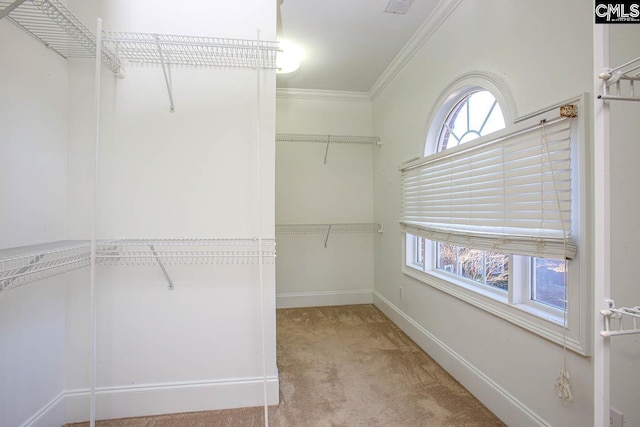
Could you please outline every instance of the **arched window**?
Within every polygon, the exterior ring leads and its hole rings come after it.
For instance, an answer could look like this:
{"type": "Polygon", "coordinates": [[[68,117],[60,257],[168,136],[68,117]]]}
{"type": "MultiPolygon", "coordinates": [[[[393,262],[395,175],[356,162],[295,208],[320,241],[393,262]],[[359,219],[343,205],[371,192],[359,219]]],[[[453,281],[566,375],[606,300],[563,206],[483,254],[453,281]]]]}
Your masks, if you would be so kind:
{"type": "Polygon", "coordinates": [[[440,131],[437,146],[437,151],[442,151],[491,133],[504,128],[505,124],[504,116],[502,110],[495,97],[487,90],[477,90],[463,96],[453,107],[446,117],[440,131]]]}
{"type": "MultiPolygon", "coordinates": [[[[458,91],[442,106],[437,118],[441,118],[442,122],[431,128],[431,132],[439,134],[434,149],[438,152],[457,146],[505,128],[505,119],[501,107],[496,98],[490,91],[480,87],[468,87],[458,91]]],[[[462,247],[442,242],[431,242],[419,237],[414,237],[416,248],[416,264],[424,267],[425,263],[424,256],[428,252],[426,245],[434,245],[435,255],[435,268],[471,281],[503,291],[508,291],[509,255],[502,253],[462,247]]],[[[428,146],[425,151],[429,150],[428,146]]]]}
{"type": "MultiPolygon", "coordinates": [[[[531,151],[515,151],[505,158],[505,151],[496,148],[504,141],[512,142],[519,131],[559,117],[559,105],[546,109],[513,123],[514,112],[506,97],[489,84],[486,88],[476,80],[469,84],[459,81],[442,94],[432,113],[425,145],[425,157],[403,168],[403,202],[401,226],[406,236],[404,273],[500,316],[555,341],[557,332],[568,319],[575,325],[581,324],[585,305],[584,296],[577,292],[582,266],[575,256],[554,252],[515,248],[508,243],[515,235],[509,234],[506,240],[488,239],[484,226],[503,220],[501,197],[511,189],[505,170],[520,176],[518,171],[511,169],[513,161],[531,164],[529,157],[519,157],[531,151]],[[492,181],[486,176],[501,175],[501,181],[492,181]],[[486,299],[478,299],[478,294],[495,301],[489,304],[486,299]],[[545,325],[549,320],[556,324],[552,328],[545,325]],[[529,321],[531,314],[540,320],[529,321]],[[523,316],[513,314],[512,308],[523,316]],[[499,131],[496,139],[490,136],[499,131]],[[461,148],[470,142],[469,149],[461,148]]],[[[569,135],[571,158],[580,159],[578,140],[580,136],[578,121],[565,121],[562,126],[569,135]]],[[[542,212],[554,206],[527,199],[526,203],[515,201],[515,215],[529,210],[539,206],[542,212]]],[[[576,214],[580,208],[580,199],[572,200],[571,231],[578,241],[581,237],[576,214]]],[[[586,339],[581,325],[572,338],[572,348],[584,354],[586,339]]],[[[528,139],[534,151],[543,146],[544,128],[528,139]]],[[[581,180],[579,161],[570,169],[572,190],[581,180]]],[[[584,108],[583,98],[572,101],[584,108]]],[[[543,155],[536,164],[547,161],[543,155]]]]}

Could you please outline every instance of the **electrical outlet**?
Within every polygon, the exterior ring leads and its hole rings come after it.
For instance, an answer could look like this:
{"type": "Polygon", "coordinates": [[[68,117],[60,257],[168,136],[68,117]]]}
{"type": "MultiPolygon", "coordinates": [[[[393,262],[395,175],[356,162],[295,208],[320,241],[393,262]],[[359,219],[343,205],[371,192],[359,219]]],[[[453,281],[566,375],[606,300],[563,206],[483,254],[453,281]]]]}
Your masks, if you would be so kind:
{"type": "Polygon", "coordinates": [[[611,408],[610,413],[610,427],[623,427],[624,425],[624,419],[623,414],[618,411],[615,409],[611,408]]]}
{"type": "Polygon", "coordinates": [[[404,301],[404,296],[403,287],[399,287],[400,300],[403,301],[404,301]]]}

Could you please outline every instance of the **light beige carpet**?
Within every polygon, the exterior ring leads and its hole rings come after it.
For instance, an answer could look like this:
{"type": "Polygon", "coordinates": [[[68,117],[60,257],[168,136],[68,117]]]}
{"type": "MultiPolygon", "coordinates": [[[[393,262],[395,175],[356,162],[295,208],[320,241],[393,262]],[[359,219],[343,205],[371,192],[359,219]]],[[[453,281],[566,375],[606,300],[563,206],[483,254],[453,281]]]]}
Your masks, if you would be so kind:
{"type": "MultiPolygon", "coordinates": [[[[280,405],[269,409],[269,425],[273,427],[368,426],[372,427],[463,426],[503,426],[504,424],[438,365],[373,305],[352,306],[282,309],[277,312],[277,343],[280,380],[280,405]]],[[[96,424],[101,427],[237,427],[257,427],[263,425],[263,408],[246,408],[234,410],[215,411],[102,421],[96,424]]],[[[86,426],[88,423],[68,424],[75,427],[86,426]]]]}

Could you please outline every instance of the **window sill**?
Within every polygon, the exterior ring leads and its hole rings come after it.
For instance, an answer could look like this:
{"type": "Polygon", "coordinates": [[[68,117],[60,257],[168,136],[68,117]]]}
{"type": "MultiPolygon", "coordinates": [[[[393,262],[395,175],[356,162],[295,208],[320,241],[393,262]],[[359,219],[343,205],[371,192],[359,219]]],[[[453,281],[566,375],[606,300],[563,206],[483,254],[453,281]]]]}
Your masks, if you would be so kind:
{"type": "Polygon", "coordinates": [[[562,316],[556,316],[546,311],[524,304],[518,304],[512,305],[508,303],[507,298],[498,291],[476,287],[454,279],[448,275],[434,272],[424,272],[405,265],[402,270],[404,274],[494,315],[559,345],[566,344],[566,348],[582,355],[588,355],[588,350],[572,333],[570,325],[566,333],[566,341],[563,335],[564,328],[563,324],[564,320],[562,316]]]}

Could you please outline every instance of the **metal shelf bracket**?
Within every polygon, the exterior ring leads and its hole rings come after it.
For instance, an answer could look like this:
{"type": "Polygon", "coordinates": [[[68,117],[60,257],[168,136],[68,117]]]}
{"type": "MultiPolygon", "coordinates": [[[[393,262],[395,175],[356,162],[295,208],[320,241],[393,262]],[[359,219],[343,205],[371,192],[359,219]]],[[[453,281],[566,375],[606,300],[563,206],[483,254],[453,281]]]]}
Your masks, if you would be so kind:
{"type": "Polygon", "coordinates": [[[603,81],[602,90],[602,94],[597,96],[598,99],[607,100],[632,101],[636,102],[640,101],[640,94],[636,92],[634,85],[634,81],[640,81],[640,57],[614,68],[606,68],[598,77],[603,81]]]}
{"type": "Polygon", "coordinates": [[[613,300],[604,300],[607,308],[600,311],[601,314],[604,318],[604,330],[600,332],[600,336],[607,337],[622,335],[640,334],[640,306],[616,308],[613,300]],[[611,319],[617,320],[618,328],[616,329],[612,329],[611,319]]]}
{"type": "MultiPolygon", "coordinates": [[[[327,163],[327,159],[329,148],[331,141],[331,135],[328,135],[326,147],[325,151],[324,162],[325,166],[327,163]]],[[[326,245],[325,246],[326,248],[326,245]]]]}
{"type": "Polygon", "coordinates": [[[155,249],[154,245],[149,245],[149,247],[162,271],[168,282],[168,289],[170,290],[174,290],[174,284],[163,263],[155,249]]]}
{"type": "Polygon", "coordinates": [[[175,112],[174,102],[173,98],[172,81],[170,64],[167,56],[167,60],[165,60],[165,55],[162,49],[160,40],[159,35],[155,34],[154,36],[155,38],[162,69],[165,80],[166,85],[170,102],[170,106],[169,110],[171,113],[175,112]]]}

